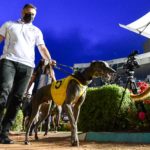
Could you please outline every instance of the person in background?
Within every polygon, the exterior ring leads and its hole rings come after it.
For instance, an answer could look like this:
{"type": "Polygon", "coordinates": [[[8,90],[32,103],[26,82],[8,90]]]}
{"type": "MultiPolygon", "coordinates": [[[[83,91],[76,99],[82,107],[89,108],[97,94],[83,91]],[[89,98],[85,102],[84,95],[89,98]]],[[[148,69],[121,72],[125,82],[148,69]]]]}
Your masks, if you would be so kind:
{"type": "MultiPolygon", "coordinates": [[[[56,79],[54,71],[52,66],[50,65],[49,64],[46,60],[42,59],[41,59],[39,63],[35,69],[32,76],[30,81],[25,95],[26,98],[31,88],[32,90],[32,94],[31,94],[32,96],[31,97],[36,93],[36,91],[42,87],[52,83],[54,81],[56,81],[56,79]]],[[[26,106],[24,110],[23,111],[24,116],[23,123],[23,129],[26,122],[26,118],[29,118],[30,116],[32,105],[31,99],[30,97],[30,101],[24,101],[24,105],[26,106]]],[[[37,122],[39,118],[37,116],[36,119],[34,123],[32,124],[30,132],[30,135],[32,135],[32,132],[34,128],[35,123],[37,122]]],[[[46,126],[46,131],[49,130],[49,118],[46,119],[45,128],[46,126]]],[[[38,113],[43,113],[41,112],[40,112],[38,113]]],[[[47,105],[49,105],[48,103],[47,105]]],[[[47,109],[47,106],[46,107],[47,109]]]]}
{"type": "Polygon", "coordinates": [[[49,65],[49,63],[45,60],[41,59],[39,65],[38,65],[36,70],[35,68],[34,77],[35,78],[33,92],[32,94],[33,94],[39,89],[42,87],[47,85],[53,82],[54,81],[56,81],[56,79],[54,71],[51,65],[49,65]]]}
{"type": "Polygon", "coordinates": [[[41,59],[39,63],[35,69],[33,73],[27,89],[27,93],[28,91],[32,85],[33,83],[34,85],[32,92],[32,94],[33,96],[35,92],[36,94],[37,89],[41,88],[41,87],[51,83],[52,81],[56,81],[56,79],[54,71],[51,65],[49,65],[49,64],[46,60],[42,59],[41,59]]]}
{"type": "Polygon", "coordinates": [[[6,107],[7,101],[10,91],[12,95],[11,100],[10,100],[5,113],[4,116],[1,115],[2,119],[1,125],[0,138],[0,143],[5,144],[12,144],[15,142],[9,138],[9,131],[15,119],[17,112],[19,109],[23,99],[26,90],[28,85],[35,66],[35,46],[37,46],[41,55],[43,59],[47,60],[51,65],[55,65],[56,61],[52,59],[43,39],[43,35],[40,29],[32,24],[33,21],[36,15],[37,10],[35,6],[31,4],[25,4],[22,10],[21,18],[16,21],[9,21],[3,24],[0,29],[0,42],[5,41],[4,45],[3,52],[0,59],[0,72],[1,70],[0,77],[0,114],[3,114],[3,112],[6,107]]]}

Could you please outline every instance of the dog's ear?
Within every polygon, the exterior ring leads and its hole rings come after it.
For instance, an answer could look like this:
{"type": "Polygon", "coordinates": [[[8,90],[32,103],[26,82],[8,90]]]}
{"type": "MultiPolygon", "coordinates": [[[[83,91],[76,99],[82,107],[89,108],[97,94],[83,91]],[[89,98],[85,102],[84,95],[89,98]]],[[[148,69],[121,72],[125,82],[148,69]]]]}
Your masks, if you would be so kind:
{"type": "Polygon", "coordinates": [[[108,71],[112,73],[115,73],[116,72],[113,68],[112,69],[106,61],[102,61],[103,66],[105,69],[106,67],[108,71]]]}
{"type": "Polygon", "coordinates": [[[101,68],[102,70],[102,68],[109,71],[110,72],[115,73],[116,72],[113,68],[112,69],[106,61],[92,61],[91,63],[91,67],[92,67],[96,66],[101,68]]]}
{"type": "Polygon", "coordinates": [[[97,65],[98,66],[105,67],[105,65],[104,61],[100,61],[99,59],[99,61],[95,60],[93,60],[90,65],[91,66],[96,66],[97,65]]]}
{"type": "Polygon", "coordinates": [[[94,66],[98,63],[96,62],[101,62],[99,61],[93,60],[90,64],[90,66],[94,66]]]}

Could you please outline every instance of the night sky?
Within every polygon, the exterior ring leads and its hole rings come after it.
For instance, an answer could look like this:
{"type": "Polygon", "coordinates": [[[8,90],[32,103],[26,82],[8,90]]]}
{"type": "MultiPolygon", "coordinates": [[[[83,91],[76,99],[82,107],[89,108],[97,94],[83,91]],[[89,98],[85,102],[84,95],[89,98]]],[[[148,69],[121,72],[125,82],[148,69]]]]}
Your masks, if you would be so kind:
{"type": "MultiPolygon", "coordinates": [[[[44,36],[45,42],[53,58],[59,63],[71,66],[76,63],[85,63],[89,62],[93,60],[110,60],[115,58],[126,57],[134,50],[138,50],[140,54],[143,53],[143,45],[148,39],[142,36],[132,32],[119,27],[119,23],[123,24],[127,24],[132,22],[139,18],[145,14],[150,11],[150,0],[19,0],[5,0],[1,1],[0,8],[0,27],[5,21],[12,20],[16,20],[20,18],[21,11],[24,4],[28,3],[32,3],[38,8],[36,17],[33,23],[42,30],[44,36]]],[[[59,78],[67,75],[64,74],[56,71],[56,77],[59,78]]],[[[35,62],[38,63],[40,56],[37,49],[36,58],[35,62]]],[[[0,46],[0,53],[2,53],[3,43],[0,46]]]]}

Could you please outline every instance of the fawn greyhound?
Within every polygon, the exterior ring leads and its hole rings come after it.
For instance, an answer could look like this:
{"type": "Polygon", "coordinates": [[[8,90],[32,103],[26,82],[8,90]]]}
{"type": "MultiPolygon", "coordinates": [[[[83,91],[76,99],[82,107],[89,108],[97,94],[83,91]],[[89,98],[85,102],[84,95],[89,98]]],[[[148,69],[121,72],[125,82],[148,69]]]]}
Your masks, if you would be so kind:
{"type": "MultiPolygon", "coordinates": [[[[88,67],[81,71],[77,71],[73,74],[61,80],[59,80],[50,84],[39,89],[33,97],[32,103],[33,102],[32,112],[27,125],[25,137],[25,144],[29,144],[30,143],[28,138],[31,125],[42,103],[49,103],[51,104],[53,100],[57,105],[63,105],[64,108],[68,115],[70,121],[71,127],[71,145],[74,146],[79,146],[79,143],[77,125],[79,115],[81,106],[83,103],[85,99],[87,86],[93,78],[100,77],[106,78],[107,77],[108,79],[112,76],[110,75],[116,71],[110,67],[106,62],[102,61],[94,61],[90,63],[89,67],[88,67]],[[61,92],[58,92],[60,88],[61,88],[61,92]]],[[[37,135],[37,130],[38,126],[40,123],[40,121],[38,121],[35,127],[35,132],[37,135]]],[[[36,139],[38,139],[38,137],[36,134],[36,139]]]]}

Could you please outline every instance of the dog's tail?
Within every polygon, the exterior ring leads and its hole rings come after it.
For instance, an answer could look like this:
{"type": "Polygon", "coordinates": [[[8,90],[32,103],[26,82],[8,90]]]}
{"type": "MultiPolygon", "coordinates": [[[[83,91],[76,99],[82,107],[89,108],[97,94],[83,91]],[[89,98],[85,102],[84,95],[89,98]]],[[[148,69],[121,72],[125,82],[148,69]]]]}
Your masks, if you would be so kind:
{"type": "Polygon", "coordinates": [[[148,98],[150,97],[150,87],[148,87],[143,93],[137,94],[131,94],[130,96],[133,101],[143,101],[148,98]]]}

